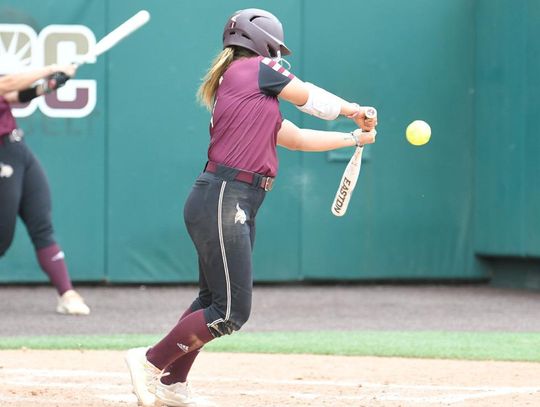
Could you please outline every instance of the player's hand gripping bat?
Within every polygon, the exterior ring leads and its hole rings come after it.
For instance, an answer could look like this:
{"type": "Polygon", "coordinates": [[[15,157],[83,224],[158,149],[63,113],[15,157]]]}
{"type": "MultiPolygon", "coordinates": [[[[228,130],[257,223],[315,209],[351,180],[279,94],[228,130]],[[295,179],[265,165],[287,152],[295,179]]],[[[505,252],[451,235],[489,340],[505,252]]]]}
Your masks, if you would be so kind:
{"type": "Polygon", "coordinates": [[[150,18],[150,13],[145,10],[141,10],[123,23],[100,40],[96,44],[89,52],[78,60],[74,62],[77,66],[87,63],[94,63],[97,57],[110,49],[122,40],[147,23],[150,18]]]}
{"type": "MultiPolygon", "coordinates": [[[[358,146],[346,167],[331,207],[332,213],[336,216],[343,216],[346,212],[349,203],[359,175],[361,167],[362,156],[363,150],[363,146],[358,146]]],[[[375,108],[370,107],[366,109],[365,114],[366,119],[371,119],[377,117],[377,112],[375,108]]]]}

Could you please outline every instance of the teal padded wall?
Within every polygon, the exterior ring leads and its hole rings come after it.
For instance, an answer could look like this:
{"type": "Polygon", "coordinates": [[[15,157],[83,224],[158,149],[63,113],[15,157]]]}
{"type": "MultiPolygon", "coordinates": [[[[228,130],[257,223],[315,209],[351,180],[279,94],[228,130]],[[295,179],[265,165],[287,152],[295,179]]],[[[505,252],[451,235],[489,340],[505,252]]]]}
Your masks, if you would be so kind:
{"type": "MultiPolygon", "coordinates": [[[[280,171],[276,184],[259,212],[255,250],[255,280],[262,281],[397,279],[481,279],[489,275],[474,254],[538,255],[540,194],[538,190],[538,123],[533,121],[538,105],[538,47],[532,39],[538,38],[539,5],[535,2],[449,0],[445,1],[342,0],[339,8],[323,0],[202,2],[156,1],[116,1],[4,0],[0,5],[2,23],[30,23],[38,32],[48,24],[84,24],[99,38],[140,9],[147,8],[152,14],[151,22],[91,65],[80,68],[77,78],[97,80],[97,104],[91,115],[81,119],[50,118],[38,112],[19,121],[29,134],[28,142],[44,164],[51,182],[57,238],[67,253],[71,273],[76,280],[122,282],[188,282],[197,280],[196,254],[183,225],[183,204],[193,181],[205,163],[209,114],[194,101],[198,84],[214,55],[220,50],[221,31],[228,14],[245,7],[267,8],[283,20],[293,72],[348,99],[379,107],[378,143],[367,148],[362,173],[346,217],[335,218],[329,207],[351,151],[347,149],[329,153],[301,153],[279,149],[280,171]],[[434,134],[429,144],[420,148],[409,145],[403,136],[406,125],[417,118],[430,122],[434,134]],[[516,119],[501,120],[506,107],[516,119]]],[[[43,281],[24,230],[19,227],[14,245],[0,264],[0,281],[43,281]]],[[[350,131],[350,121],[325,122],[302,114],[293,107],[283,105],[283,116],[303,127],[350,131]]]]}
{"type": "MultiPolygon", "coordinates": [[[[221,35],[226,18],[234,11],[246,6],[246,2],[214,2],[211,8],[207,2],[180,2],[170,0],[149,5],[143,1],[129,3],[131,12],[121,2],[109,2],[109,22],[118,22],[134,11],[148,6],[152,16],[151,23],[108,55],[109,136],[108,140],[109,164],[107,225],[108,278],[114,282],[155,281],[193,281],[197,276],[197,262],[194,249],[183,224],[183,204],[195,178],[203,170],[208,142],[209,112],[196,104],[195,95],[200,80],[213,58],[221,49],[221,35]]],[[[281,153],[283,170],[258,219],[258,236],[255,248],[255,262],[256,278],[267,280],[290,280],[299,277],[299,223],[300,203],[295,191],[286,181],[300,172],[299,155],[281,153]]],[[[287,31],[287,41],[297,50],[300,43],[301,2],[283,2],[272,10],[283,18],[283,23],[292,29],[287,31]]],[[[252,6],[265,7],[263,2],[254,2],[252,6]]]]}
{"type": "MultiPolygon", "coordinates": [[[[105,96],[106,80],[106,64],[101,63],[82,68],[79,72],[78,79],[92,79],[97,81],[97,104],[92,114],[84,118],[73,119],[48,117],[37,111],[29,117],[19,119],[17,124],[25,130],[27,143],[38,157],[48,176],[53,198],[53,215],[56,237],[66,254],[66,261],[75,280],[103,280],[106,268],[104,215],[105,211],[106,157],[105,150],[107,105],[105,96]]],[[[91,27],[97,38],[106,33],[105,19],[106,5],[104,1],[77,1],[71,2],[23,0],[0,2],[0,23],[25,24],[38,33],[51,24],[81,24],[91,27]]],[[[15,241],[5,257],[0,260],[0,281],[15,282],[45,281],[45,277],[39,270],[30,242],[23,225],[18,222],[15,241]]],[[[45,54],[44,58],[50,63],[55,62],[45,54]]]]}
{"type": "MultiPolygon", "coordinates": [[[[305,189],[302,214],[303,224],[302,258],[304,275],[313,278],[377,279],[392,278],[430,279],[479,277],[481,273],[474,266],[472,235],[473,153],[473,95],[471,91],[474,85],[474,3],[468,0],[435,2],[429,0],[406,2],[382,0],[361,2],[368,18],[360,18],[361,11],[344,13],[359,7],[356,1],[346,1],[338,8],[327,2],[310,3],[305,9],[304,77],[348,99],[378,106],[380,120],[377,143],[371,146],[347,215],[339,219],[329,215],[330,203],[346,163],[332,160],[333,154],[305,154],[303,171],[310,176],[305,189]],[[404,138],[405,127],[414,119],[424,119],[432,125],[433,137],[430,143],[420,148],[409,145],[404,138]]],[[[334,124],[307,117],[304,122],[307,127],[331,128],[334,124]]]]}
{"type": "Polygon", "coordinates": [[[540,5],[538,1],[485,0],[479,2],[477,15],[478,41],[476,80],[477,84],[476,120],[476,184],[477,188],[476,213],[476,231],[475,245],[479,254],[490,256],[531,257],[540,257],[540,127],[538,120],[540,101],[539,93],[540,49],[538,39],[540,35],[540,5]]]}

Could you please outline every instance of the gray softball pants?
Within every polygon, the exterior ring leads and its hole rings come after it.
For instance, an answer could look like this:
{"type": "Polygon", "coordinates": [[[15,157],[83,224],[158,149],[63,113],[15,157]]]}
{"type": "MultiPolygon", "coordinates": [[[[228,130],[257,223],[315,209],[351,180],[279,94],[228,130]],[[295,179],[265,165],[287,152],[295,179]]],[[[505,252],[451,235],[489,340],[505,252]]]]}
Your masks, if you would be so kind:
{"type": "Polygon", "coordinates": [[[198,177],[186,202],[184,209],[184,217],[188,232],[197,250],[199,265],[199,283],[200,289],[198,297],[191,306],[192,312],[203,308],[206,321],[210,331],[216,337],[229,334],[239,329],[248,320],[251,308],[253,280],[252,275],[252,253],[255,237],[255,219],[257,212],[265,197],[264,189],[234,179],[236,174],[234,169],[225,167],[214,173],[204,172],[198,177]]]}
{"type": "Polygon", "coordinates": [[[51,200],[48,182],[41,166],[24,141],[12,142],[4,138],[0,143],[0,258],[7,251],[13,240],[17,216],[21,217],[27,229],[36,251],[54,244],[53,231],[51,220],[51,200]]]}

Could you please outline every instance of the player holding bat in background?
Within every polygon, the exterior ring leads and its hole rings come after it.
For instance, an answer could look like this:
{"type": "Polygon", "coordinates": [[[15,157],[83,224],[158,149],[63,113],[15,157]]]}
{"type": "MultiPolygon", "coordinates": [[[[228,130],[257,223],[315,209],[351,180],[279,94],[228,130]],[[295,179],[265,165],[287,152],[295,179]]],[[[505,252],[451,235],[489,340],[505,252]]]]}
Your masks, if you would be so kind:
{"type": "Polygon", "coordinates": [[[6,253],[13,239],[17,216],[20,216],[27,229],[34,247],[39,264],[57,290],[59,297],[56,311],[63,314],[87,315],[91,312],[79,294],[73,288],[64,259],[64,254],[54,239],[51,218],[51,203],[49,187],[43,169],[24,141],[22,130],[17,128],[16,122],[11,112],[11,104],[28,102],[35,98],[54,91],[65,84],[67,80],[75,74],[76,65],[57,66],[51,65],[33,71],[11,74],[0,77],[0,258],[6,253]],[[43,83],[33,86],[39,79],[44,79],[43,83]]]}
{"type": "Polygon", "coordinates": [[[375,142],[376,118],[366,120],[365,109],[354,103],[350,103],[314,85],[301,81],[281,65],[282,56],[291,53],[284,43],[282,25],[274,15],[260,9],[247,9],[236,12],[227,22],[223,34],[223,50],[213,62],[199,90],[199,99],[211,112],[208,159],[203,172],[195,182],[184,208],[185,223],[198,253],[200,290],[199,295],[168,334],[151,348],[135,348],[127,352],[126,359],[131,375],[134,391],[141,405],[194,406],[187,384],[188,373],[198,353],[205,343],[238,330],[248,319],[251,308],[252,284],[252,252],[255,235],[255,217],[267,191],[271,190],[278,169],[277,144],[293,151],[324,151],[375,142]],[[304,112],[326,120],[333,120],[341,115],[349,117],[366,132],[358,129],[351,133],[334,132],[300,129],[288,120],[283,120],[279,108],[280,99],[292,103],[304,112]]]}
{"type": "Polygon", "coordinates": [[[150,12],[142,9],[100,40],[88,53],[73,64],[62,66],[52,65],[27,72],[7,75],[0,78],[0,258],[8,250],[13,238],[17,214],[21,217],[27,228],[36,251],[39,263],[59,293],[57,312],[64,314],[88,315],[90,310],[80,295],[73,289],[64,259],[64,254],[53,238],[53,230],[51,220],[51,207],[49,186],[42,168],[23,140],[23,133],[17,126],[11,111],[11,104],[29,102],[35,98],[54,91],[63,86],[70,78],[74,76],[78,66],[85,63],[94,63],[97,57],[110,49],[147,23],[150,19],[150,12]],[[35,82],[42,79],[44,83],[34,86],[35,82]]]}

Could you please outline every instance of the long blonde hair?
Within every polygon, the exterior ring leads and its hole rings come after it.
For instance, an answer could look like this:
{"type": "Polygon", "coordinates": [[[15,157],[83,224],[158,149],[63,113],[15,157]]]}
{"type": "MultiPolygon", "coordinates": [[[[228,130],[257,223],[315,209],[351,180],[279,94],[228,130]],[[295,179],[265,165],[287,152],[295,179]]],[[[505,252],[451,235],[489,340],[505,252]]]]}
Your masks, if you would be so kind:
{"type": "Polygon", "coordinates": [[[216,92],[222,76],[231,63],[238,58],[256,55],[252,52],[242,47],[230,46],[225,48],[216,56],[206,74],[202,80],[203,81],[197,92],[197,100],[210,111],[212,110],[216,92]]]}

